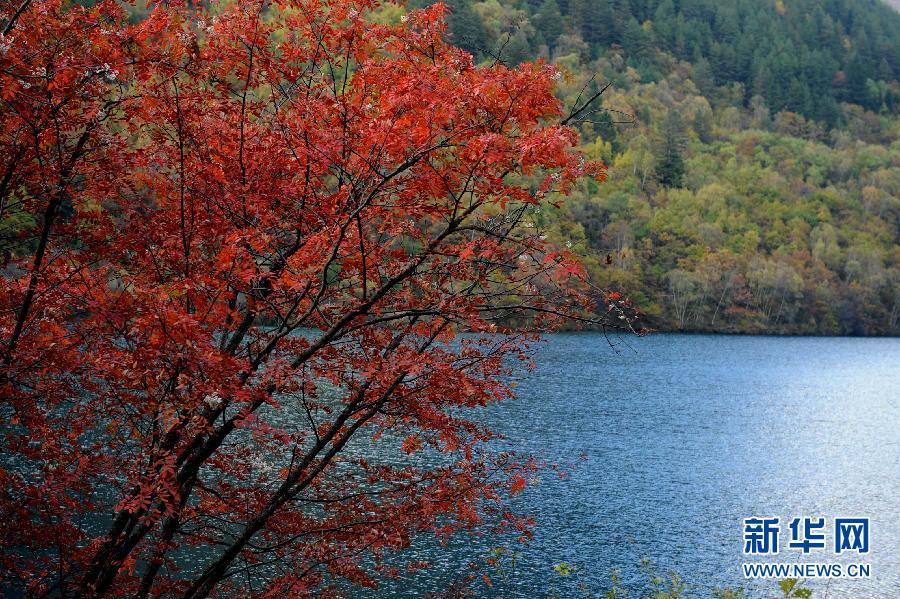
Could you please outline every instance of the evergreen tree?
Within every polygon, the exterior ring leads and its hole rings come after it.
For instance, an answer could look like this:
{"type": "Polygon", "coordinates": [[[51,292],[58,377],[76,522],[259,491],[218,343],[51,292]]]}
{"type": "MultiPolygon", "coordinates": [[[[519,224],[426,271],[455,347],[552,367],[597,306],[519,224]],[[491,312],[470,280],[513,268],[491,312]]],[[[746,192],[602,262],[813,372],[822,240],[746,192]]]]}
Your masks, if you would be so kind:
{"type": "Polygon", "coordinates": [[[559,37],[563,32],[563,27],[562,14],[556,0],[545,0],[532,19],[532,22],[537,30],[542,34],[549,48],[554,48],[559,37]]]}
{"type": "Polygon", "coordinates": [[[644,29],[634,17],[627,21],[622,32],[622,44],[628,57],[639,63],[644,63],[653,59],[653,50],[650,38],[644,29]]]}
{"type": "Polygon", "coordinates": [[[449,5],[451,11],[448,22],[452,35],[453,43],[476,56],[483,54],[487,45],[487,32],[481,18],[474,10],[471,3],[467,0],[452,0],[449,5]]]}
{"type": "Polygon", "coordinates": [[[656,159],[655,169],[657,180],[666,187],[681,187],[685,169],[683,153],[687,144],[687,140],[684,122],[678,111],[670,109],[662,123],[658,135],[657,145],[654,151],[656,159]]]}
{"type": "Polygon", "coordinates": [[[605,110],[601,110],[596,118],[595,123],[596,132],[602,140],[610,144],[614,154],[619,152],[619,145],[617,132],[615,123],[609,113],[605,110]]]}
{"type": "Polygon", "coordinates": [[[595,52],[604,50],[618,39],[615,30],[615,22],[612,7],[609,0],[570,0],[573,18],[573,22],[579,24],[583,39],[590,45],[595,52]]]}
{"type": "Polygon", "coordinates": [[[855,53],[849,64],[846,73],[846,79],[844,92],[843,96],[846,101],[866,107],[870,107],[868,88],[866,84],[867,80],[867,70],[863,61],[859,53],[855,53]]]}
{"type": "Polygon", "coordinates": [[[671,51],[675,48],[677,33],[677,20],[675,6],[672,0],[663,0],[659,5],[653,16],[653,28],[656,33],[657,40],[661,47],[667,51],[671,51]]]}
{"type": "Polygon", "coordinates": [[[706,96],[711,96],[715,88],[715,82],[711,67],[708,61],[701,56],[694,64],[693,75],[692,79],[700,92],[706,96]]]}

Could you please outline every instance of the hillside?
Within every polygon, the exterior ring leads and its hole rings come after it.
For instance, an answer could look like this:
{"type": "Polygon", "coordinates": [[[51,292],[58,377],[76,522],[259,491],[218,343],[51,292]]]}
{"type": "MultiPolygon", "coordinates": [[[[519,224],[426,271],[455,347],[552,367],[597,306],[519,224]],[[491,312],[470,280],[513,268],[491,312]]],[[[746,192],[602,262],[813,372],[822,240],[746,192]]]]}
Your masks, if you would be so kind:
{"type": "Polygon", "coordinates": [[[603,96],[605,111],[580,124],[586,150],[609,165],[609,180],[600,186],[588,182],[556,213],[535,215],[536,224],[584,257],[594,283],[626,293],[646,310],[651,326],[661,329],[798,334],[900,334],[900,93],[900,16],[877,0],[682,0],[645,0],[512,2],[507,0],[452,0],[452,38],[485,62],[498,54],[510,64],[539,57],[557,62],[567,75],[562,94],[570,106],[586,84],[591,90],[608,81],[614,84],[603,96]]]}

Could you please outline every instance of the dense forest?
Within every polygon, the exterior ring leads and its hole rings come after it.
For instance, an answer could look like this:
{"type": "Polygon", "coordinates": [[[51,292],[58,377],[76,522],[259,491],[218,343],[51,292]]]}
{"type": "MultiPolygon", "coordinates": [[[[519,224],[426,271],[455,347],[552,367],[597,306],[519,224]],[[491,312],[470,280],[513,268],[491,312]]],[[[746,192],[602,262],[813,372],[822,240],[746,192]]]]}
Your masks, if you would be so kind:
{"type": "Polygon", "coordinates": [[[596,285],[624,292],[646,311],[650,326],[657,329],[798,334],[898,334],[900,325],[900,16],[884,3],[867,0],[451,0],[451,36],[481,61],[501,60],[512,63],[540,58],[556,62],[566,75],[560,89],[568,105],[611,82],[602,97],[604,109],[579,123],[587,152],[609,164],[609,180],[600,186],[588,181],[556,212],[535,215],[535,224],[583,256],[596,285]]]}

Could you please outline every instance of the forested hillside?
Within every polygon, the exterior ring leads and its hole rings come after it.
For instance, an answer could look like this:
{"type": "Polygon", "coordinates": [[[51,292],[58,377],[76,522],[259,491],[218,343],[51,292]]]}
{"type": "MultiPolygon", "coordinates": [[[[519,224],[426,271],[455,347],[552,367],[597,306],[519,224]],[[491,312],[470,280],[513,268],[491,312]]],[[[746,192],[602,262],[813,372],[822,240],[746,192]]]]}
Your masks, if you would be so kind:
{"type": "Polygon", "coordinates": [[[555,61],[566,75],[562,87],[565,101],[571,106],[587,84],[587,93],[612,82],[602,97],[604,109],[579,123],[587,150],[610,165],[606,184],[585,183],[559,211],[535,215],[536,224],[585,257],[594,283],[626,293],[647,312],[651,327],[669,329],[822,334],[900,334],[900,83],[900,15],[874,0],[535,0],[451,0],[452,38],[482,61],[499,59],[512,63],[539,58],[555,61]]]}

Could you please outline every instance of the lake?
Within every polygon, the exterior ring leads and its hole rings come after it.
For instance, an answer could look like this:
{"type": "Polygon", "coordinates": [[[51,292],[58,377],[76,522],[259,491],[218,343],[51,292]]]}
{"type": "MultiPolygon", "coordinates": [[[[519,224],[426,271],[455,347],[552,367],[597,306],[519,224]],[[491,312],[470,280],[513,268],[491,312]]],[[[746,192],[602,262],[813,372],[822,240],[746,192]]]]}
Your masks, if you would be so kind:
{"type": "MultiPolygon", "coordinates": [[[[512,549],[521,554],[501,571],[486,570],[495,586],[477,586],[479,596],[545,598],[554,588],[561,597],[582,596],[577,585],[584,584],[597,596],[609,589],[610,571],[616,569],[623,584],[637,590],[645,588],[647,577],[640,564],[647,557],[660,574],[675,570],[696,596],[708,598],[716,585],[745,586],[749,597],[774,597],[775,581],[746,581],[740,569],[743,557],[743,518],[757,515],[781,517],[781,554],[769,561],[843,563],[866,561],[872,568],[870,579],[809,581],[815,599],[900,597],[900,339],[796,338],[659,334],[643,338],[613,338],[618,354],[601,334],[554,334],[538,349],[536,370],[520,375],[518,400],[491,407],[487,417],[515,449],[576,466],[563,481],[549,471],[516,500],[516,507],[539,518],[534,541],[512,549]],[[871,518],[871,551],[864,559],[833,555],[832,523],[835,516],[871,518]],[[803,556],[799,550],[787,548],[791,518],[827,516],[827,548],[803,556]],[[552,569],[559,561],[578,565],[576,573],[563,578],[552,569]]],[[[415,545],[411,553],[436,565],[428,571],[381,586],[378,597],[418,596],[441,588],[468,571],[468,562],[482,560],[494,540],[458,538],[445,550],[426,540],[415,545]]]]}

